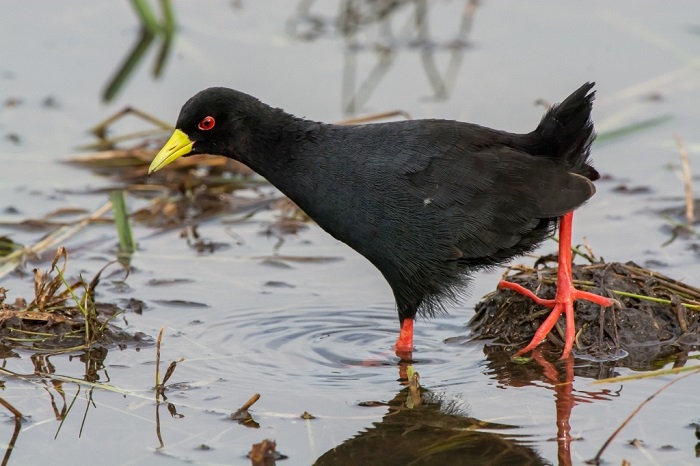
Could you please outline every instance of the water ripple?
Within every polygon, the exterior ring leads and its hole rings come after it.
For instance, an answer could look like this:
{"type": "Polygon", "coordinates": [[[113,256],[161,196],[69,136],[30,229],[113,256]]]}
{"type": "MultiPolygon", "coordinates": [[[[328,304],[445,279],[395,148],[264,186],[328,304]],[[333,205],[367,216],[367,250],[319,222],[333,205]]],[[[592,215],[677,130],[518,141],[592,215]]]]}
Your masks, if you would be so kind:
{"type": "MultiPolygon", "coordinates": [[[[200,324],[186,332],[188,337],[204,345],[207,354],[225,353],[222,357],[208,360],[206,356],[201,359],[209,372],[255,380],[256,390],[282,383],[300,389],[309,385],[358,390],[357,380],[371,381],[371,386],[363,386],[361,390],[370,390],[376,384],[395,386],[402,363],[392,349],[400,329],[393,305],[374,306],[366,309],[327,307],[308,302],[301,306],[283,307],[227,310],[214,308],[218,315],[211,315],[200,324]]],[[[412,364],[426,383],[442,387],[455,385],[478,376],[481,370],[468,353],[480,352],[479,347],[445,344],[446,339],[465,332],[462,321],[454,317],[426,321],[419,319],[416,324],[415,345],[412,364]]]]}

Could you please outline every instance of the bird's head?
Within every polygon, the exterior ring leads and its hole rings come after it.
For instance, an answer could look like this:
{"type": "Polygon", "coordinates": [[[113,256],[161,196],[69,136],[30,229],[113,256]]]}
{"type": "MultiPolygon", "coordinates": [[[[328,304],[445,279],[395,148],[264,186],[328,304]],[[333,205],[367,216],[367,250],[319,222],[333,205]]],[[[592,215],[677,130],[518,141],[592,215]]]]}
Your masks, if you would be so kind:
{"type": "Polygon", "coordinates": [[[199,154],[208,154],[225,156],[230,158],[239,159],[250,149],[252,130],[256,125],[256,116],[266,106],[252,96],[228,88],[214,87],[200,92],[188,100],[182,108],[173,134],[156,156],[149,167],[148,174],[157,171],[181,157],[199,154]]]}

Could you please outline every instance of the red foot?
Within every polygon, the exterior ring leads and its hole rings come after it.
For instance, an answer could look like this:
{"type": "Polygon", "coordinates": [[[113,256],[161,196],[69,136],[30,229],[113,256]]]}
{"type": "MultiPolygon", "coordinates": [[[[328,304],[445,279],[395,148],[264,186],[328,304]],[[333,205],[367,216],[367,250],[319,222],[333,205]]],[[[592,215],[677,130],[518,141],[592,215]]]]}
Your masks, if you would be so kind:
{"type": "Polygon", "coordinates": [[[577,289],[573,285],[573,281],[571,269],[571,236],[573,212],[570,212],[561,217],[560,228],[559,253],[559,262],[557,282],[557,291],[554,299],[543,299],[538,297],[532,292],[517,284],[505,281],[501,281],[498,286],[501,289],[510,289],[532,299],[537,304],[552,308],[551,312],[547,318],[537,330],[531,342],[524,348],[517,352],[516,356],[521,355],[530,351],[540,344],[555,325],[561,314],[565,312],[566,320],[565,344],[561,359],[566,359],[570,353],[575,339],[575,328],[573,304],[575,300],[582,299],[607,307],[612,305],[612,301],[605,297],[577,289]]]}
{"type": "Polygon", "coordinates": [[[414,320],[411,318],[405,318],[402,323],[400,333],[395,345],[395,350],[398,356],[403,358],[407,353],[409,356],[413,349],[413,330],[414,320]]]}

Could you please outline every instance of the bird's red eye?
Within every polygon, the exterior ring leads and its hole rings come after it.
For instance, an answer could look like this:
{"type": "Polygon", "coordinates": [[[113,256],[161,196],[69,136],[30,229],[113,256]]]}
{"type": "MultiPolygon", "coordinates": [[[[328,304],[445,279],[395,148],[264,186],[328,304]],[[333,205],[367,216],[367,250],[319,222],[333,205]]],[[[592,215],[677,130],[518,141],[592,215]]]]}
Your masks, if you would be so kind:
{"type": "Polygon", "coordinates": [[[198,128],[203,131],[207,131],[212,129],[215,125],[215,120],[212,116],[207,116],[200,121],[198,125],[198,128]]]}

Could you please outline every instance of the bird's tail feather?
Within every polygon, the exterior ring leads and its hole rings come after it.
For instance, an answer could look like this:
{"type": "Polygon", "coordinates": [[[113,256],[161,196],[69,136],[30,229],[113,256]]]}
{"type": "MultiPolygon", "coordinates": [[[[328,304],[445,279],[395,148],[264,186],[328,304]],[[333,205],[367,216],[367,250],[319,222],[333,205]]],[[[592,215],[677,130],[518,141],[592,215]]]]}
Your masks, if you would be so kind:
{"type": "Polygon", "coordinates": [[[554,105],[544,116],[536,129],[529,135],[533,144],[534,153],[559,159],[564,159],[572,172],[582,175],[593,181],[599,178],[599,174],[590,164],[589,159],[590,147],[595,137],[594,127],[591,117],[592,104],[595,97],[595,91],[591,91],[595,83],[586,83],[559,104],[554,105]]]}

